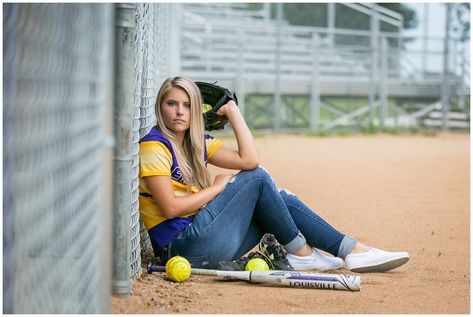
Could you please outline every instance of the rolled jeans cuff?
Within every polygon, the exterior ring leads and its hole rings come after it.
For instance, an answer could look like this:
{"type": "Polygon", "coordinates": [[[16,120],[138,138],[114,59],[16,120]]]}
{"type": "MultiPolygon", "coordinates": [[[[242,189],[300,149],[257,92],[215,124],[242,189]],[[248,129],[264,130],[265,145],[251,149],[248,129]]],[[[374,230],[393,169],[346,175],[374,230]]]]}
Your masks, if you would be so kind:
{"type": "Polygon", "coordinates": [[[348,254],[350,254],[351,251],[358,241],[348,236],[345,236],[342,241],[339,248],[338,253],[338,257],[342,259],[345,259],[348,254]]]}
{"type": "Polygon", "coordinates": [[[287,253],[294,253],[306,244],[306,240],[304,236],[303,236],[301,232],[299,232],[295,238],[287,244],[283,246],[287,253]]]}

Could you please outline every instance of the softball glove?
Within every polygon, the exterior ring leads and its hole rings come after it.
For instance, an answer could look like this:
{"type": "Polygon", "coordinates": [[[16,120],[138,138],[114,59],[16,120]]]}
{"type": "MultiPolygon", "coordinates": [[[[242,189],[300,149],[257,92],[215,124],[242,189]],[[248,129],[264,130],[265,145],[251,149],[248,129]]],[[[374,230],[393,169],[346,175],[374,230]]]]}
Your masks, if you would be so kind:
{"type": "Polygon", "coordinates": [[[222,87],[215,84],[203,82],[196,82],[197,85],[201,93],[203,100],[203,114],[205,126],[205,130],[209,131],[223,129],[228,122],[228,118],[225,116],[217,114],[217,111],[224,105],[232,99],[238,106],[238,103],[236,95],[231,93],[228,89],[222,87]]]}

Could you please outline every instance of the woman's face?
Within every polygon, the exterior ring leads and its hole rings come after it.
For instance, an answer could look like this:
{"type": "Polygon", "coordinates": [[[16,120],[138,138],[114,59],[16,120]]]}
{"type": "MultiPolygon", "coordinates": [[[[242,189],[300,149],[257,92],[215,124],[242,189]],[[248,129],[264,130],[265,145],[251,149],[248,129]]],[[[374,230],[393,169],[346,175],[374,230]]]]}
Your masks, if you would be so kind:
{"type": "Polygon", "coordinates": [[[161,104],[161,111],[163,118],[164,123],[167,128],[173,131],[178,134],[184,134],[187,129],[189,129],[190,125],[191,114],[190,109],[190,102],[189,97],[186,92],[182,89],[177,87],[172,87],[166,96],[163,100],[161,104]]]}

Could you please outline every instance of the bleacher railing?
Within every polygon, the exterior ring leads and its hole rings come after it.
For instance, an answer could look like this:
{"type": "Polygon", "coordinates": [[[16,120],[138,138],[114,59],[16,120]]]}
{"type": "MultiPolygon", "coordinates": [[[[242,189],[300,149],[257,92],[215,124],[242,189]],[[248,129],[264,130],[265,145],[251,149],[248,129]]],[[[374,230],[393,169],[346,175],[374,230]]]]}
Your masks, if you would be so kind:
{"type": "MultiPolygon", "coordinates": [[[[370,117],[378,103],[384,104],[381,111],[387,106],[389,97],[440,100],[443,69],[430,66],[442,65],[443,51],[436,49],[434,44],[442,44],[443,39],[433,37],[421,39],[431,43],[428,50],[412,48],[410,44],[421,38],[402,36],[402,16],[389,10],[370,4],[336,4],[353,10],[357,15],[367,21],[355,28],[292,26],[283,21],[258,19],[227,19],[225,15],[230,10],[227,5],[224,11],[218,11],[219,6],[213,5],[211,14],[205,9],[205,5],[187,7],[183,12],[181,55],[181,72],[192,78],[219,82],[246,94],[278,94],[274,90],[281,89],[282,94],[312,95],[315,91],[322,95],[351,96],[369,97],[370,117]],[[217,11],[221,15],[215,18],[217,11]],[[313,87],[315,81],[319,87],[313,87]]],[[[448,86],[464,95],[469,93],[468,65],[464,45],[452,40],[449,44],[455,48],[450,55],[451,74],[448,79],[448,86]]],[[[321,96],[310,96],[315,101],[321,96]]],[[[319,103],[312,100],[312,105],[319,103]]]]}

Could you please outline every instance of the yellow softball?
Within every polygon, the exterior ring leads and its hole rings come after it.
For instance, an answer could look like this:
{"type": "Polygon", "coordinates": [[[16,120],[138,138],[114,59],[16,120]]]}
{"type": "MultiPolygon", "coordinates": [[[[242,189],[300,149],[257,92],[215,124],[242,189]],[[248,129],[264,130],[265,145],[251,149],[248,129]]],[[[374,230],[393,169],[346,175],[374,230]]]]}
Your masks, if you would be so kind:
{"type": "Polygon", "coordinates": [[[191,268],[190,264],[186,258],[179,256],[175,256],[173,257],[167,261],[166,266],[166,272],[169,278],[174,281],[178,282],[182,282],[186,280],[191,274],[191,268]]]}
{"type": "Polygon", "coordinates": [[[248,271],[264,271],[269,270],[269,267],[265,260],[258,258],[254,258],[254,259],[249,260],[245,267],[245,270],[248,271]]]}
{"type": "Polygon", "coordinates": [[[213,109],[214,108],[210,105],[205,103],[203,105],[203,113],[205,113],[213,109]]]}

